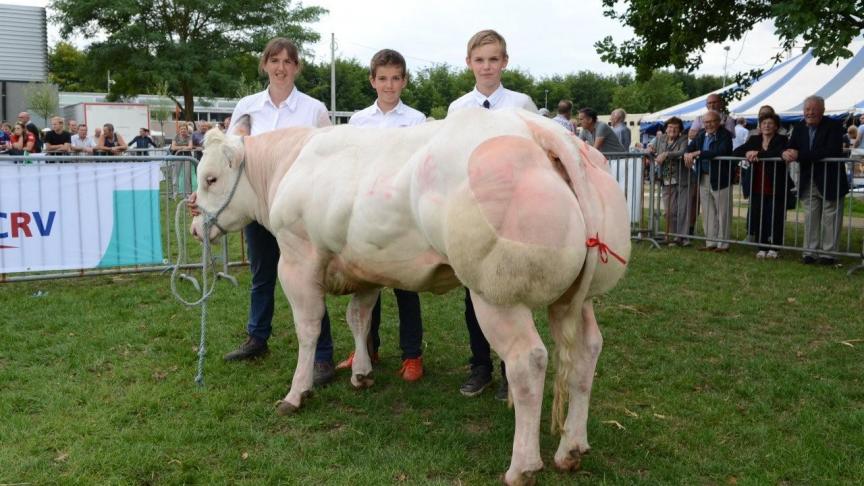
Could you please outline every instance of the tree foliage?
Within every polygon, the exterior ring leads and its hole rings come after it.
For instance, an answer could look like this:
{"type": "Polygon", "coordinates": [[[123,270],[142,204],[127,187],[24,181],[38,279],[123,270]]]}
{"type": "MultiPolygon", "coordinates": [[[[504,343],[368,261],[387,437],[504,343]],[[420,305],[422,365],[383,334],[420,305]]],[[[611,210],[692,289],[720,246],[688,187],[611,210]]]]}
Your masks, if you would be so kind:
{"type": "Polygon", "coordinates": [[[648,113],[657,111],[667,107],[675,105],[688,99],[682,88],[681,82],[676,80],[674,74],[664,71],[656,71],[648,81],[642,82],[636,82],[615,88],[613,96],[613,105],[631,113],[648,113]]]}
{"type": "Polygon", "coordinates": [[[56,14],[52,19],[60,25],[62,37],[75,32],[91,38],[101,35],[105,38],[90,45],[90,54],[95,62],[94,69],[101,74],[110,69],[116,83],[110,87],[114,97],[141,93],[161,81],[167,81],[170,91],[183,97],[182,108],[188,120],[194,109],[193,96],[210,96],[227,86],[236,86],[242,72],[255,62],[253,53],[260,52],[270,38],[280,35],[293,39],[300,46],[318,39],[318,35],[304,25],[316,21],[326,10],[319,7],[305,7],[301,4],[294,6],[292,0],[247,0],[240,2],[229,0],[146,0],[128,1],[106,0],[54,0],[51,5],[56,14]]]}
{"type": "MultiPolygon", "coordinates": [[[[576,108],[591,107],[604,114],[619,106],[631,113],[654,111],[681,101],[681,91],[687,99],[697,97],[721,87],[721,77],[706,75],[698,76],[682,71],[659,71],[656,80],[636,84],[632,75],[625,73],[607,75],[584,71],[562,75],[558,74],[537,79],[522,71],[509,69],[502,74],[502,82],[508,88],[528,94],[539,108],[545,106],[554,112],[559,100],[570,99],[576,108]]],[[[435,118],[443,118],[451,102],[474,88],[474,78],[470,70],[442,64],[424,68],[409,74],[409,82],[401,97],[405,103],[435,118]]],[[[98,46],[82,52],[65,43],[60,43],[52,49],[51,71],[49,75],[65,91],[104,91],[104,72],[97,72],[98,79],[89,84],[94,71],[93,66],[110,64],[110,59],[101,59],[105,54],[98,46]]],[[[352,111],[364,108],[375,100],[376,94],[368,81],[368,66],[355,59],[336,59],[337,111],[352,111]]],[[[267,83],[266,76],[259,74],[257,56],[251,53],[240,53],[232,59],[232,65],[223,69],[235,73],[231,83],[195,87],[194,96],[238,98],[263,90],[267,83]]],[[[330,62],[301,62],[302,68],[296,80],[297,88],[330,106],[330,62]]],[[[184,104],[178,101],[179,86],[163,79],[129,92],[126,85],[117,86],[133,76],[114,65],[111,76],[117,81],[108,99],[141,93],[155,94],[173,100],[182,109],[184,104]]],[[[150,108],[153,116],[163,107],[154,105],[150,108]]]]}
{"type": "MultiPolygon", "coordinates": [[[[636,67],[638,81],[647,81],[657,68],[671,67],[691,72],[702,64],[704,48],[707,44],[739,39],[760,21],[772,20],[783,50],[788,50],[803,41],[803,48],[812,48],[818,61],[825,64],[853,56],[846,46],[864,29],[864,0],[787,0],[781,1],[747,0],[712,2],[678,2],[663,0],[603,0],[604,15],[633,29],[636,36],[617,45],[609,35],[594,45],[603,60],[621,66],[636,67]]],[[[737,76],[735,81],[749,85],[763,70],[754,70],[737,76]]],[[[779,54],[775,59],[775,63],[781,59],[779,54]]]]}
{"type": "Polygon", "coordinates": [[[31,83],[25,89],[25,94],[29,108],[31,109],[43,119],[48,126],[49,124],[49,118],[57,113],[59,105],[59,97],[56,87],[47,83],[31,83]]]}
{"type": "Polygon", "coordinates": [[[61,89],[67,91],[85,92],[100,91],[106,88],[106,77],[98,75],[98,71],[93,68],[92,62],[86,52],[79,50],[69,42],[61,41],[52,47],[48,54],[49,82],[56,84],[61,89]]]}

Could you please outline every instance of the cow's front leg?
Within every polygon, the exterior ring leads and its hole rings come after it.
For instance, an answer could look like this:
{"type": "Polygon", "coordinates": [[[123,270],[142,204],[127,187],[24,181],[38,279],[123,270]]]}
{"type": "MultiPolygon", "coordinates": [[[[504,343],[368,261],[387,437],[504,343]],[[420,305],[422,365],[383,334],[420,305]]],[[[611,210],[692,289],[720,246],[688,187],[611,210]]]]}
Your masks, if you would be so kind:
{"type": "Polygon", "coordinates": [[[472,290],[471,296],[480,326],[490,345],[505,361],[509,388],[515,410],[515,426],[513,447],[510,467],[504,476],[504,482],[509,485],[530,484],[533,480],[533,474],[544,466],[539,451],[539,431],[545,374],[548,358],[546,349],[535,327],[530,309],[522,305],[507,307],[490,304],[472,290]]]}
{"type": "MultiPolygon", "coordinates": [[[[569,393],[569,404],[560,442],[554,458],[556,467],[561,470],[574,470],[580,468],[582,455],[588,452],[590,448],[587,437],[587,421],[590,398],[596,366],[602,347],[602,336],[594,314],[590,299],[585,301],[581,308],[571,305],[565,307],[551,306],[549,314],[551,326],[575,328],[571,364],[568,374],[566,393],[569,393]],[[581,311],[581,320],[578,318],[581,311]]],[[[567,344],[557,341],[556,346],[563,346],[567,344]]],[[[556,390],[556,394],[566,391],[556,390]]]]}
{"type": "Polygon", "coordinates": [[[380,289],[375,289],[358,292],[353,294],[347,309],[346,318],[353,335],[355,343],[355,348],[352,369],[351,383],[356,388],[367,388],[373,385],[374,381],[371,376],[372,372],[372,366],[367,343],[370,327],[372,310],[380,294],[380,289]]]}
{"type": "Polygon", "coordinates": [[[316,268],[308,263],[302,263],[286,258],[284,251],[279,263],[279,276],[282,287],[291,305],[298,342],[298,358],[290,390],[280,403],[277,412],[282,415],[292,413],[299,409],[303,400],[310,395],[313,387],[313,371],[315,346],[321,331],[321,321],[325,313],[325,294],[320,284],[321,279],[316,268]]]}

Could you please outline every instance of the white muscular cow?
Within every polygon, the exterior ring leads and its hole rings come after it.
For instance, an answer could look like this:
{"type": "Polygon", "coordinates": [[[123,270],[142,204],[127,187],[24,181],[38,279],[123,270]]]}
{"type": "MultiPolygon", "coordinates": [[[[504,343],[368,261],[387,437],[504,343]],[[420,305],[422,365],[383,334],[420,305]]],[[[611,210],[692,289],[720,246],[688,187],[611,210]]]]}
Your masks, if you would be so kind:
{"type": "Polygon", "coordinates": [[[479,109],[458,112],[441,121],[410,128],[374,129],[343,126],[318,129],[292,128],[244,138],[211,130],[205,138],[203,157],[199,166],[197,202],[206,213],[193,219],[192,232],[203,237],[205,219],[220,210],[217,225],[208,226],[211,241],[223,231],[236,231],[255,219],[274,233],[280,246],[279,278],[292,308],[299,344],[298,361],[290,390],[278,407],[279,414],[296,411],[312,389],[314,350],[325,308],[325,293],[353,294],[346,314],[356,344],[351,380],[355,387],[371,386],[371,363],[366,344],[371,312],[382,286],[418,291],[442,292],[464,284],[470,291],[480,325],[491,346],[505,361],[516,420],[511,465],[504,478],[508,484],[522,484],[543,466],[538,445],[547,351],[534,326],[531,308],[547,307],[557,352],[553,427],[563,433],[554,461],[559,469],[576,469],[587,449],[587,411],[594,372],[602,341],[590,298],[610,290],[623,275],[630,250],[628,213],[623,193],[608,172],[606,159],[551,120],[523,111],[493,111],[479,109]]]}

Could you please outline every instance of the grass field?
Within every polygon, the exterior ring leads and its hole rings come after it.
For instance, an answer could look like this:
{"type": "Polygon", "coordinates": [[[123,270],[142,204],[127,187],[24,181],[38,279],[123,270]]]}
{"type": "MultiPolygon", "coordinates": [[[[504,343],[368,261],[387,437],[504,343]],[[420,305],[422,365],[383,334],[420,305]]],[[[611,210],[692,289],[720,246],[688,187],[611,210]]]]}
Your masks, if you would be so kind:
{"type": "MultiPolygon", "coordinates": [[[[170,294],[167,276],[142,275],[0,285],[0,483],[63,484],[495,484],[508,465],[513,431],[512,411],[493,399],[491,391],[471,400],[457,393],[467,371],[468,344],[462,316],[462,292],[423,297],[426,376],[420,383],[404,384],[396,374],[400,365],[393,293],[385,291],[382,357],[372,390],[352,391],[346,374],[314,396],[298,416],[277,417],[273,406],[287,391],[297,351],[287,302],[280,293],[270,355],[252,363],[226,364],[219,357],[242,341],[249,279],[245,269],[237,269],[239,289],[221,282],[211,304],[205,388],[194,386],[199,311],[181,307],[170,294]]],[[[728,255],[705,254],[689,249],[652,250],[643,244],[635,248],[629,273],[618,287],[595,305],[605,342],[596,377],[589,422],[589,439],[593,448],[579,473],[565,475],[554,471],[551,460],[558,440],[547,431],[551,398],[548,378],[540,444],[546,468],[538,477],[542,484],[860,484],[864,467],[864,272],[847,277],[843,269],[799,265],[790,253],[778,261],[755,261],[751,249],[734,248],[728,255]]],[[[346,299],[330,299],[338,357],[348,352],[351,339],[343,318],[346,299]]],[[[537,312],[538,328],[550,345],[545,316],[537,312]]]]}

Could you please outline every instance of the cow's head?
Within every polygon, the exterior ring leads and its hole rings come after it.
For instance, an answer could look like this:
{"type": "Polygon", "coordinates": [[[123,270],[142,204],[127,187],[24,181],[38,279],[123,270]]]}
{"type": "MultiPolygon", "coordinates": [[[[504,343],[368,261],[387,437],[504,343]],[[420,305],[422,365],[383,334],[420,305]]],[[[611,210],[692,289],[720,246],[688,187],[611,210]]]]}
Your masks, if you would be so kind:
{"type": "Polygon", "coordinates": [[[201,214],[194,217],[191,226],[191,232],[197,238],[202,239],[205,235],[204,225],[207,220],[211,222],[207,237],[211,241],[225,232],[237,231],[252,221],[257,198],[250,184],[244,168],[245,164],[245,151],[242,137],[249,134],[249,116],[245,116],[232,127],[231,133],[224,134],[217,128],[210,129],[205,136],[203,144],[203,154],[197,168],[198,185],[195,202],[201,214]]]}

